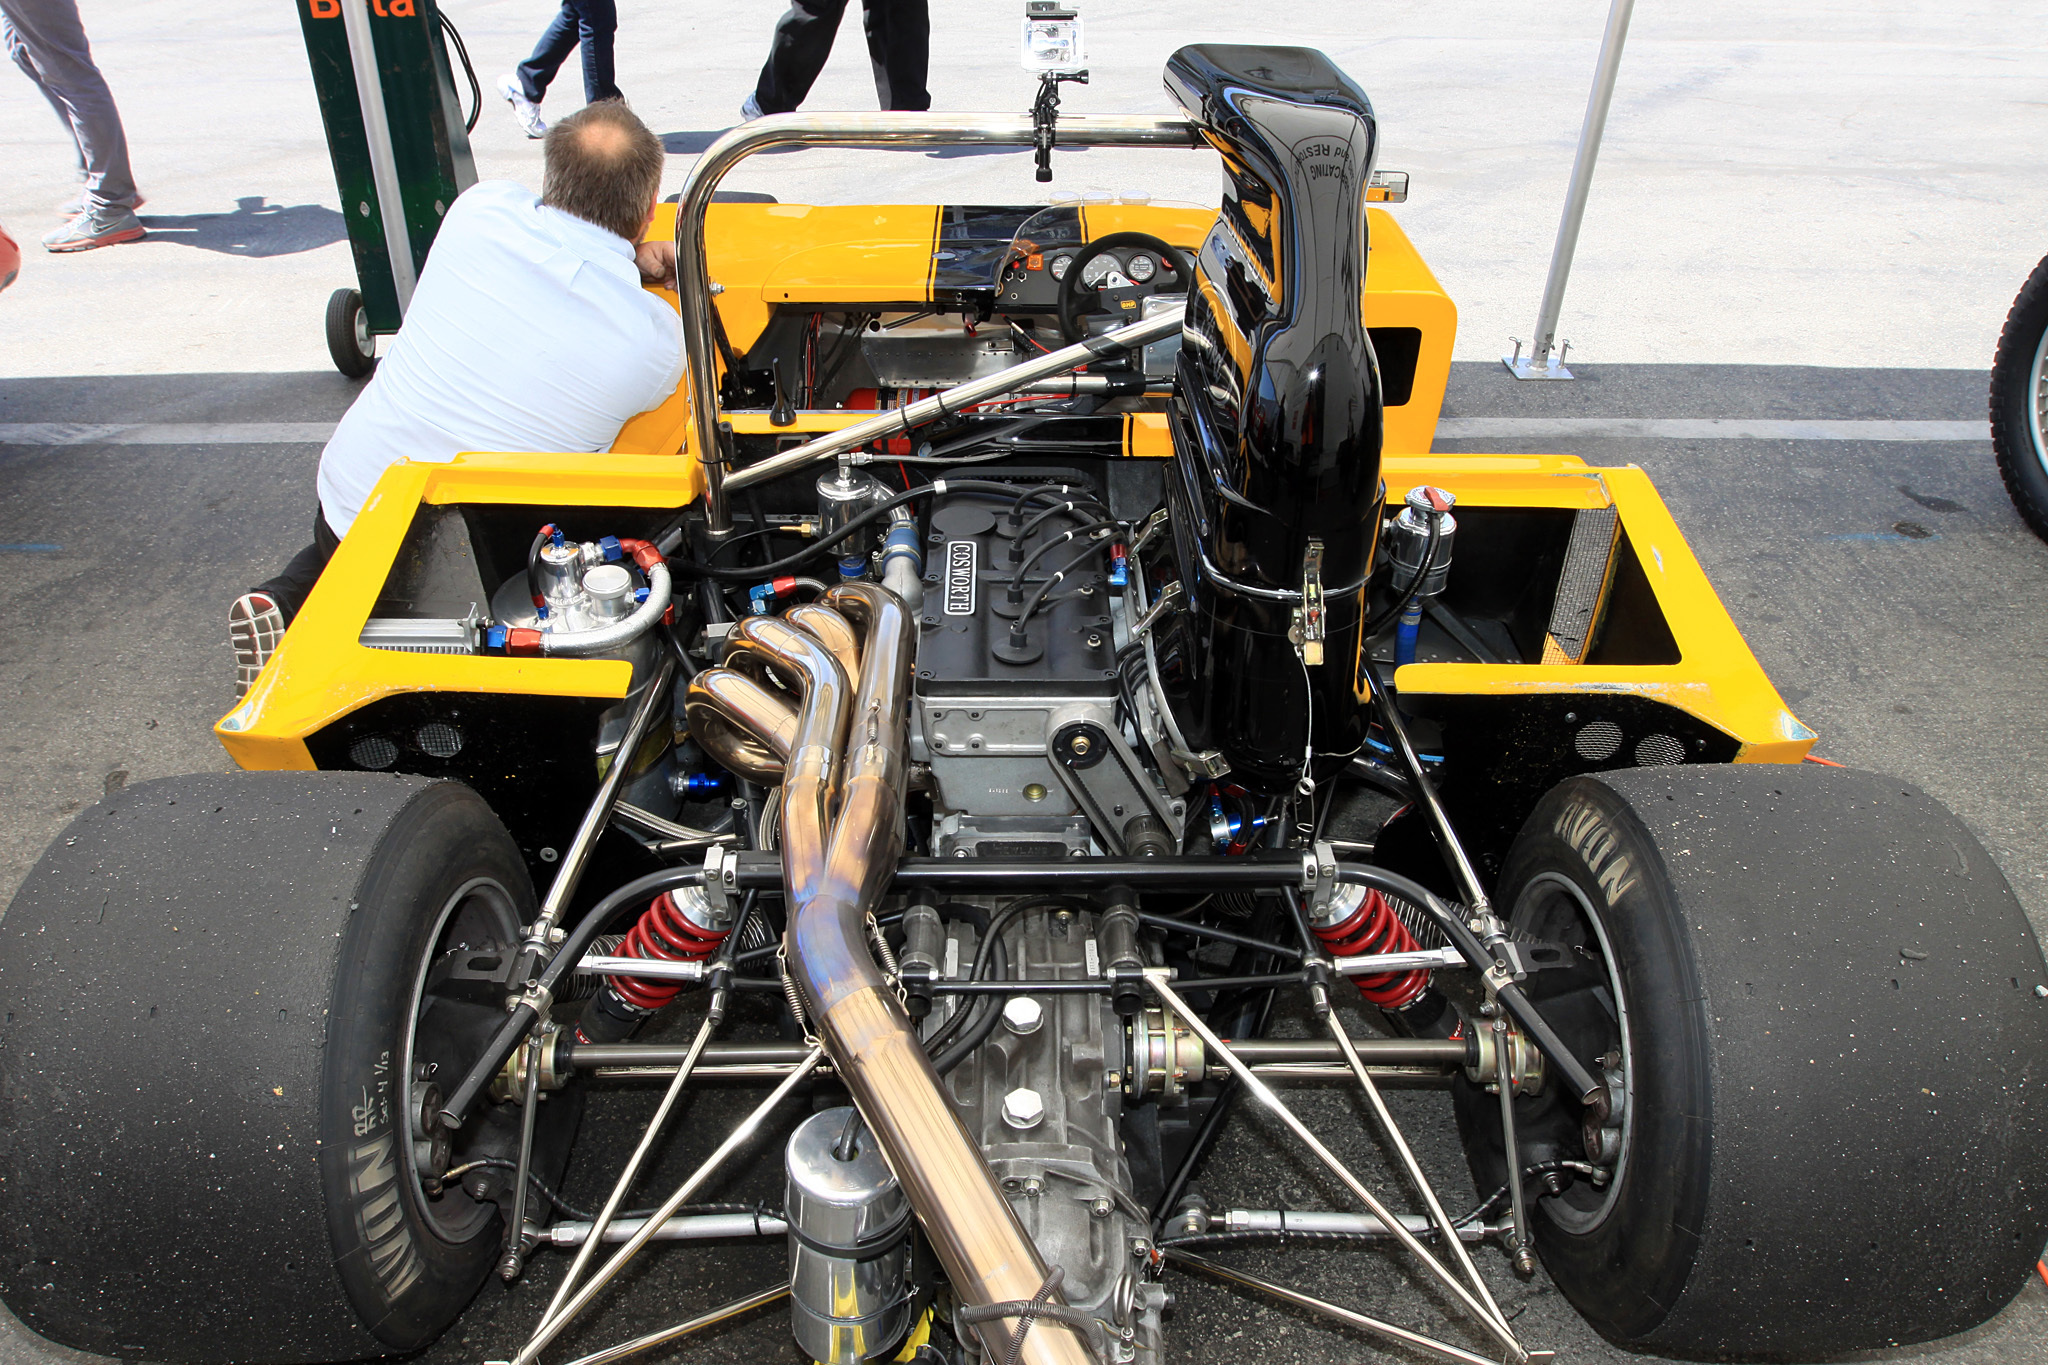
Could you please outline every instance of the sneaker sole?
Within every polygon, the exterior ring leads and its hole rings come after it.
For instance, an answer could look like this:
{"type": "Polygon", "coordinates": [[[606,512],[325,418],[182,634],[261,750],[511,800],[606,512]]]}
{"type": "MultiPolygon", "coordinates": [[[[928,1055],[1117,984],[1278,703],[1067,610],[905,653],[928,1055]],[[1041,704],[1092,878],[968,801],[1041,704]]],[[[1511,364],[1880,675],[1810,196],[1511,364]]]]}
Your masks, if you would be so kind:
{"type": "Polygon", "coordinates": [[[138,227],[97,237],[54,245],[45,244],[45,250],[53,254],[66,254],[135,241],[146,236],[146,228],[138,227]]]}
{"type": "Polygon", "coordinates": [[[280,611],[274,607],[252,612],[245,600],[238,599],[231,607],[229,617],[230,643],[236,657],[236,700],[244,698],[275,652],[284,635],[286,627],[280,611]]]}

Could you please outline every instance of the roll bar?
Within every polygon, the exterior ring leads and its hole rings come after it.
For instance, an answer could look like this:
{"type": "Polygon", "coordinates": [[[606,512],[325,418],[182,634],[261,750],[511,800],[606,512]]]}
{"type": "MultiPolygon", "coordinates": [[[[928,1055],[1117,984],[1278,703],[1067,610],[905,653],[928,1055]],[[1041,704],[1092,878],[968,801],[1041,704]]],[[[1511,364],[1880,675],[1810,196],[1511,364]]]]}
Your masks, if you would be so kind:
{"type": "MultiPolygon", "coordinates": [[[[745,157],[778,146],[1033,146],[1037,128],[1029,115],[886,112],[863,115],[771,115],[731,129],[713,143],[693,166],[678,198],[676,242],[679,307],[692,410],[691,449],[704,467],[706,526],[715,540],[732,532],[730,498],[719,440],[715,348],[710,310],[713,305],[704,237],[704,216],[723,177],[745,157]]],[[[1195,124],[1176,116],[1074,116],[1060,118],[1055,145],[1070,147],[1161,146],[1194,148],[1207,145],[1195,124]]]]}

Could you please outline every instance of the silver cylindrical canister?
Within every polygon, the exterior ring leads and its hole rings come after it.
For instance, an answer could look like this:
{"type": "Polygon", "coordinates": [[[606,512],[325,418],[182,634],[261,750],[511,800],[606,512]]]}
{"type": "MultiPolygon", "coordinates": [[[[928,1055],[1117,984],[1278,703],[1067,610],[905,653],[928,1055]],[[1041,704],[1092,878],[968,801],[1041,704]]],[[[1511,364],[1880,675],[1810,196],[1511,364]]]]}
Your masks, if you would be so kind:
{"type": "MultiPolygon", "coordinates": [[[[873,507],[879,492],[878,482],[864,470],[855,470],[849,462],[842,459],[835,469],[820,476],[815,484],[819,501],[820,536],[828,536],[840,530],[857,516],[873,507]]],[[[846,554],[848,545],[843,544],[838,553],[846,554]]]]}
{"type": "Polygon", "coordinates": [[[1456,498],[1446,490],[1425,485],[1410,490],[1403,508],[1389,526],[1386,544],[1393,570],[1390,588],[1396,594],[1406,594],[1427,554],[1432,513],[1441,522],[1437,548],[1419,595],[1425,598],[1440,594],[1444,590],[1451,562],[1457,522],[1450,512],[1456,498]]]}
{"type": "Polygon", "coordinates": [[[547,602],[551,609],[558,610],[567,605],[577,594],[583,560],[580,546],[573,542],[558,544],[545,544],[535,558],[535,575],[532,591],[547,602]]]}
{"type": "Polygon", "coordinates": [[[800,1348],[821,1365],[856,1365],[895,1347],[907,1333],[910,1304],[906,1280],[911,1210],[876,1141],[849,1106],[814,1114],[793,1132],[786,1150],[792,1331],[800,1348]]]}

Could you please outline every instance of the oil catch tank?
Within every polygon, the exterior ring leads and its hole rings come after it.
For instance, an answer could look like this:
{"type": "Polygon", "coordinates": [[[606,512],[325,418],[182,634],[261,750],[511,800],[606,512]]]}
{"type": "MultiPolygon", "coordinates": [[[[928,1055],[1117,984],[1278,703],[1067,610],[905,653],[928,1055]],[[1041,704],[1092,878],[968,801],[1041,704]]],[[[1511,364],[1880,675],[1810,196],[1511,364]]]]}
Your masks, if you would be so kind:
{"type": "Polygon", "coordinates": [[[910,1299],[906,1277],[911,1221],[910,1207],[875,1140],[852,1107],[838,1107],[817,1113],[796,1128],[786,1148],[792,1331],[800,1348],[818,1365],[857,1365],[894,1348],[909,1330],[910,1299]]]}

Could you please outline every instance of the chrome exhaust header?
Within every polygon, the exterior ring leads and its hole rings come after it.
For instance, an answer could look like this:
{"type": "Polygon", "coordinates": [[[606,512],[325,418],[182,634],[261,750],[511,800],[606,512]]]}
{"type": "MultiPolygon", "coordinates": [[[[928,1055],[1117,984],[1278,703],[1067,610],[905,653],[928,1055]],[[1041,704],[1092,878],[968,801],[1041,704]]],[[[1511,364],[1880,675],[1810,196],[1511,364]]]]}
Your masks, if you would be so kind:
{"type": "MultiPolygon", "coordinates": [[[[757,616],[739,624],[734,646],[802,697],[792,726],[737,685],[746,682],[777,703],[773,695],[733,668],[710,669],[692,684],[687,705],[694,732],[701,714],[712,730],[697,737],[723,761],[729,748],[750,758],[780,753],[782,862],[790,915],[784,947],[789,971],[813,1029],[887,1159],[963,1305],[1025,1304],[1046,1286],[1047,1269],[947,1097],[901,1003],[869,947],[873,910],[893,877],[903,848],[908,688],[914,638],[910,615],[898,597],[878,585],[852,582],[831,589],[824,605],[850,629],[842,640],[816,607],[788,620],[757,616]],[[858,628],[857,679],[841,664],[858,628]]],[[[1029,1365],[1087,1365],[1091,1358],[1077,1333],[1055,1320],[1037,1318],[1014,1358],[1029,1365]]]]}

